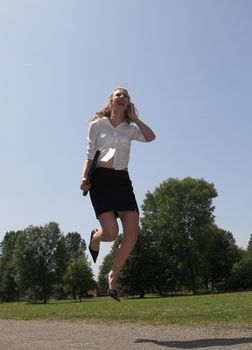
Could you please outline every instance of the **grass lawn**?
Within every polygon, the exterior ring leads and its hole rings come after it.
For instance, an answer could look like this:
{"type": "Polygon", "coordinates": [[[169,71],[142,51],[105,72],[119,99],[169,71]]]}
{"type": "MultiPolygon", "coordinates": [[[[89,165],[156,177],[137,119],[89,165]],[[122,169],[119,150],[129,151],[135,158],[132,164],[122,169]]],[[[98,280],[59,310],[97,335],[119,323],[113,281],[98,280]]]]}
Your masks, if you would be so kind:
{"type": "Polygon", "coordinates": [[[62,320],[84,320],[96,322],[125,322],[160,325],[177,324],[193,325],[224,324],[252,327],[252,292],[242,292],[238,293],[232,293],[198,296],[188,296],[166,297],[163,298],[153,297],[142,299],[132,299],[122,298],[121,302],[119,303],[108,297],[85,299],[81,302],[75,301],[52,301],[47,304],[7,303],[0,304],[0,319],[20,319],[24,320],[39,319],[62,320]]]}

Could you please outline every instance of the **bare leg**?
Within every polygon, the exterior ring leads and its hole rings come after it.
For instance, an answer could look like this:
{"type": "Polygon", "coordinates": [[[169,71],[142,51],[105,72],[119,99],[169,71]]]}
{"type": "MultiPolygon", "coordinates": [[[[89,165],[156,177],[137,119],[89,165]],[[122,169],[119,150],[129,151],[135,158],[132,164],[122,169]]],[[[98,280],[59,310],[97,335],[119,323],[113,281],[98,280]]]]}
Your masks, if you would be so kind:
{"type": "Polygon", "coordinates": [[[116,289],[116,285],[119,273],[122,267],[129,256],[134,247],[137,240],[139,228],[139,215],[137,211],[122,211],[118,213],[121,220],[123,226],[124,236],[122,241],[118,248],[115,258],[114,263],[110,272],[109,273],[109,289],[116,289]]]}
{"type": "Polygon", "coordinates": [[[93,236],[92,240],[91,245],[92,250],[97,251],[99,250],[99,246],[101,241],[105,242],[109,242],[113,241],[117,238],[118,234],[118,230],[119,230],[117,221],[114,212],[110,211],[112,212],[107,212],[102,214],[98,217],[101,226],[95,233],[93,236]]]}

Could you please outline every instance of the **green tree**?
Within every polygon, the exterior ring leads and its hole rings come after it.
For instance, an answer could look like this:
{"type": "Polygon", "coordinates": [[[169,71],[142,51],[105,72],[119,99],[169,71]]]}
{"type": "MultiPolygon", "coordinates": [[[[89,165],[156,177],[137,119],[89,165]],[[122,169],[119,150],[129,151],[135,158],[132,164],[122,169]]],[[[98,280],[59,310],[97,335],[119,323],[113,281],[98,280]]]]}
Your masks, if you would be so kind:
{"type": "Polygon", "coordinates": [[[75,299],[78,294],[79,300],[81,302],[82,295],[87,293],[90,290],[95,288],[96,286],[91,268],[89,264],[85,258],[80,258],[76,259],[72,259],[67,268],[64,276],[65,288],[67,292],[72,294],[74,299],[75,299]]]}
{"type": "Polygon", "coordinates": [[[82,239],[80,234],[76,232],[70,232],[60,240],[57,251],[56,262],[57,260],[57,267],[56,274],[57,278],[56,282],[53,286],[52,294],[55,298],[60,299],[65,298],[66,296],[65,288],[64,283],[64,274],[68,265],[71,260],[80,258],[81,257],[86,258],[85,252],[86,246],[85,240],[82,239]]]}
{"type": "Polygon", "coordinates": [[[18,291],[17,284],[15,278],[15,272],[13,259],[13,255],[17,238],[21,231],[11,231],[6,233],[3,240],[0,245],[1,253],[1,268],[0,272],[1,276],[1,289],[2,299],[5,301],[12,301],[18,298],[18,291]]]}
{"type": "Polygon", "coordinates": [[[4,301],[4,297],[3,284],[3,268],[2,261],[2,257],[0,254],[0,302],[3,301],[4,301]]]}
{"type": "Polygon", "coordinates": [[[211,285],[211,291],[218,290],[223,290],[226,282],[230,275],[234,264],[241,259],[241,250],[237,246],[234,238],[231,232],[219,228],[215,225],[211,225],[209,228],[208,234],[206,238],[206,247],[205,251],[202,257],[202,270],[203,280],[205,287],[206,291],[209,292],[209,288],[211,285]]]}
{"type": "Polygon", "coordinates": [[[81,257],[85,257],[85,253],[86,249],[87,249],[86,244],[84,239],[82,239],[80,234],[76,232],[69,232],[65,237],[65,242],[67,254],[68,259],[77,259],[81,257]]]}
{"type": "Polygon", "coordinates": [[[252,235],[251,233],[250,238],[247,248],[247,253],[249,257],[252,257],[252,235]]]}
{"type": "Polygon", "coordinates": [[[228,281],[227,282],[227,288],[230,289],[248,289],[252,288],[252,236],[251,234],[250,238],[246,251],[244,251],[242,256],[240,260],[234,264],[232,272],[230,277],[228,281]]]}
{"type": "Polygon", "coordinates": [[[58,224],[52,222],[42,227],[35,226],[30,226],[23,231],[18,237],[15,247],[14,258],[15,262],[16,278],[20,290],[24,293],[28,290],[35,298],[39,297],[46,303],[50,295],[52,289],[52,285],[57,281],[57,271],[63,272],[64,268],[59,266],[58,260],[63,260],[58,257],[63,255],[59,253],[59,249],[63,249],[61,244],[63,237],[60,231],[58,224]]]}
{"type": "Polygon", "coordinates": [[[214,208],[212,201],[217,195],[214,185],[207,182],[203,179],[195,179],[188,177],[182,180],[174,179],[169,179],[165,181],[151,193],[147,193],[142,207],[143,211],[143,218],[140,220],[144,230],[155,237],[156,245],[156,249],[161,259],[160,270],[158,275],[160,280],[159,289],[166,288],[164,278],[170,285],[170,289],[175,291],[178,284],[185,283],[188,289],[193,291],[195,295],[200,284],[199,278],[201,266],[201,256],[204,252],[205,248],[205,242],[209,225],[214,222],[214,218],[213,214],[214,208]]]}

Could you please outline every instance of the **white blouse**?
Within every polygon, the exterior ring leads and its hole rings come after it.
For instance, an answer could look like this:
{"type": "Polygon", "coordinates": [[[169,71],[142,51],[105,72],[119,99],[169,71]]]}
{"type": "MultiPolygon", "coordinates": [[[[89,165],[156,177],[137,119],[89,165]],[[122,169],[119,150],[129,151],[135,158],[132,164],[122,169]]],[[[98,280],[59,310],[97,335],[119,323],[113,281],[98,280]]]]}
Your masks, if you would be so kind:
{"type": "Polygon", "coordinates": [[[132,139],[137,141],[146,142],[145,138],[143,134],[139,128],[135,125],[124,122],[115,127],[114,127],[110,121],[106,116],[101,118],[97,118],[90,123],[88,135],[87,158],[88,159],[92,160],[97,149],[101,151],[99,159],[100,162],[106,162],[114,157],[113,161],[114,169],[119,170],[126,169],[128,165],[129,160],[130,148],[132,139]]]}

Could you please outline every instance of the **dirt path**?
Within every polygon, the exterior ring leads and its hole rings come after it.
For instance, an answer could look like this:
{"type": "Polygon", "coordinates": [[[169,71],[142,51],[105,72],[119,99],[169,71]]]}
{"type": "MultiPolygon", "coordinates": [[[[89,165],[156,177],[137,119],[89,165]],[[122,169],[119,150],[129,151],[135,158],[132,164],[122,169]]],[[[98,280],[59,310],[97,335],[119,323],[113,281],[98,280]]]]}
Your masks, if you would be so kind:
{"type": "Polygon", "coordinates": [[[95,349],[108,350],[146,350],[171,349],[238,350],[247,350],[252,349],[252,328],[233,328],[226,326],[193,328],[182,326],[145,326],[122,324],[93,324],[84,322],[52,321],[28,321],[0,320],[0,350],[83,350],[87,349],[91,350],[95,349]]]}

